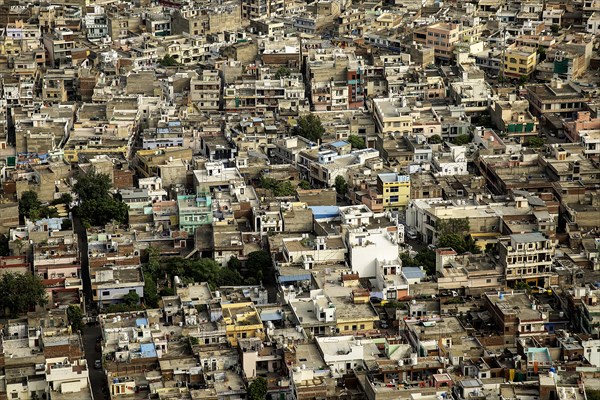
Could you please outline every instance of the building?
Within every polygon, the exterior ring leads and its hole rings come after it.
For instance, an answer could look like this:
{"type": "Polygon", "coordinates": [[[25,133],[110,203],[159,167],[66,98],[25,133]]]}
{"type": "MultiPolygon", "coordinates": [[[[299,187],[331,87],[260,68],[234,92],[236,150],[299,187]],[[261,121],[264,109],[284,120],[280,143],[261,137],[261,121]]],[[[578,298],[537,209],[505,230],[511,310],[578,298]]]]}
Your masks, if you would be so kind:
{"type": "Polygon", "coordinates": [[[527,79],[532,75],[535,70],[537,58],[537,49],[535,48],[510,45],[504,51],[504,64],[502,72],[506,77],[527,79]]]}
{"type": "Polygon", "coordinates": [[[413,35],[413,40],[418,43],[426,47],[430,47],[434,48],[435,56],[437,60],[448,62],[454,58],[454,50],[455,46],[460,39],[461,26],[453,23],[444,23],[440,22],[422,28],[416,29],[413,35]]]}
{"type": "Polygon", "coordinates": [[[533,114],[538,116],[546,114],[554,113],[566,116],[573,115],[575,112],[582,111],[588,98],[570,83],[555,79],[551,83],[530,85],[527,86],[527,97],[530,103],[533,114]]]}
{"type": "Polygon", "coordinates": [[[518,281],[526,282],[534,286],[547,287],[555,283],[551,278],[555,275],[552,271],[552,262],[554,254],[555,246],[554,242],[539,232],[531,232],[533,233],[513,234],[508,237],[500,238],[498,242],[499,246],[499,262],[503,266],[506,280],[508,285],[513,285],[518,281]]]}
{"type": "Polygon", "coordinates": [[[410,175],[401,175],[397,173],[385,173],[383,174],[378,174],[377,179],[377,189],[383,196],[383,203],[384,209],[397,211],[397,210],[405,208],[408,204],[410,200],[410,175]]]}

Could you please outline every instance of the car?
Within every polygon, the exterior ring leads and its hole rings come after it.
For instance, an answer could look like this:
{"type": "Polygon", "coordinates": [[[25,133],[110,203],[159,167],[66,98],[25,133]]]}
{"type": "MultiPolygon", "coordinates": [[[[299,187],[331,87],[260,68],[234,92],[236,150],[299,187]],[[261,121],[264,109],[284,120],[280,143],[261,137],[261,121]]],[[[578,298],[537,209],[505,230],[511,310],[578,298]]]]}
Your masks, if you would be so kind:
{"type": "Polygon", "coordinates": [[[382,301],[382,299],[378,297],[370,297],[370,301],[374,304],[380,304],[382,301]]]}
{"type": "Polygon", "coordinates": [[[417,232],[413,231],[408,231],[406,235],[408,239],[412,240],[416,240],[417,238],[417,232]]]}
{"type": "Polygon", "coordinates": [[[432,244],[429,244],[427,247],[428,249],[433,251],[434,250],[438,247],[432,244]]]}
{"type": "Polygon", "coordinates": [[[102,361],[98,359],[99,360],[95,360],[94,364],[94,368],[97,369],[102,369],[102,361]]]}

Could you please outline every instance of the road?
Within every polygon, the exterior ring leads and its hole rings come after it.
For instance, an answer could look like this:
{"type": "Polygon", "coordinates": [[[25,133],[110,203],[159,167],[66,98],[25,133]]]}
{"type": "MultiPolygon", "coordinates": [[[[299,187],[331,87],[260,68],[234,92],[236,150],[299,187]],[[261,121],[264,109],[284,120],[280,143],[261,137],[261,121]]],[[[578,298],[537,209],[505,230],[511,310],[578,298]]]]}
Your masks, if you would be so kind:
{"type": "MultiPolygon", "coordinates": [[[[104,370],[94,368],[95,361],[103,358],[101,352],[96,350],[96,340],[101,334],[101,330],[98,324],[92,325],[85,325],[82,333],[82,337],[86,361],[90,372],[89,375],[94,400],[99,400],[108,399],[108,387],[106,377],[104,370]]],[[[90,278],[87,238],[86,231],[79,218],[74,217],[74,229],[78,239],[78,247],[80,252],[81,270],[87,314],[89,316],[97,314],[97,309],[95,304],[92,299],[92,292],[90,278]]]]}
{"type": "Polygon", "coordinates": [[[95,324],[96,325],[86,325],[83,330],[82,335],[84,346],[85,356],[89,370],[89,376],[94,400],[103,400],[109,398],[106,377],[102,369],[96,369],[94,366],[95,360],[101,359],[101,352],[96,350],[96,338],[101,335],[101,330],[99,325],[95,324]]]}

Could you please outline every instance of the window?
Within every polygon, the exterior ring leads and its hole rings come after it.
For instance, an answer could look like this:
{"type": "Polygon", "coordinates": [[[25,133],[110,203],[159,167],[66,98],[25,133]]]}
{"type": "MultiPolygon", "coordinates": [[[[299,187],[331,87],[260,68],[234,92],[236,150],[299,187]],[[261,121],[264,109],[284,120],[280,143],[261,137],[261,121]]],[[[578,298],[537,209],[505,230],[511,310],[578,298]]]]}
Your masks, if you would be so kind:
{"type": "Polygon", "coordinates": [[[104,296],[108,296],[110,295],[110,291],[102,291],[102,295],[104,296]]]}

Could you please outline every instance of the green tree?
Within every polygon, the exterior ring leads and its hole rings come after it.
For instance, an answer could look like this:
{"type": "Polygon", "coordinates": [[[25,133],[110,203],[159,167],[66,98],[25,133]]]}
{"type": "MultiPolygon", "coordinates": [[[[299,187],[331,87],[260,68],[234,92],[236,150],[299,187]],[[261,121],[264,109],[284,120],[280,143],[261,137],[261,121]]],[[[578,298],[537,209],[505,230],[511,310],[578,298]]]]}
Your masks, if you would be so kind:
{"type": "Polygon", "coordinates": [[[312,188],[310,183],[306,180],[301,180],[298,186],[301,189],[306,190],[310,190],[312,188]]]}
{"type": "Polygon", "coordinates": [[[423,249],[416,255],[414,259],[415,265],[422,266],[425,271],[428,275],[434,275],[436,270],[436,254],[434,251],[427,249],[423,249]]]}
{"type": "Polygon", "coordinates": [[[276,190],[274,192],[275,196],[280,197],[284,197],[295,196],[296,194],[296,189],[292,183],[292,182],[285,180],[287,181],[280,182],[277,186],[276,190]]]}
{"type": "Polygon", "coordinates": [[[270,273],[273,265],[272,259],[269,253],[260,249],[259,251],[255,251],[248,254],[248,258],[245,264],[245,273],[242,273],[242,276],[247,279],[248,278],[255,278],[257,284],[260,282],[266,274],[270,273]]]}
{"type": "Polygon", "coordinates": [[[3,293],[0,297],[0,308],[8,317],[13,318],[28,311],[35,306],[45,306],[48,300],[45,288],[40,277],[29,273],[22,274],[18,273],[5,273],[0,279],[0,293],[3,293]]]}
{"type": "Polygon", "coordinates": [[[109,191],[111,187],[110,177],[106,174],[98,173],[93,169],[86,174],[80,174],[75,185],[73,186],[73,190],[81,204],[75,209],[76,215],[81,217],[85,225],[86,223],[96,226],[102,226],[112,221],[119,223],[123,223],[127,221],[128,208],[126,204],[113,197],[109,191]]]}
{"type": "Polygon", "coordinates": [[[520,84],[524,84],[528,82],[529,81],[529,77],[525,75],[523,75],[519,77],[520,84]]]}
{"type": "Polygon", "coordinates": [[[240,270],[242,266],[240,261],[237,257],[233,256],[232,255],[228,261],[227,266],[227,267],[233,270],[239,271],[240,270]]]}
{"type": "Polygon", "coordinates": [[[260,187],[272,191],[273,195],[277,197],[285,197],[294,196],[296,193],[296,189],[290,181],[278,181],[272,178],[267,177],[263,175],[260,181],[260,187]]]}
{"type": "Polygon", "coordinates": [[[52,200],[50,204],[53,205],[64,204],[68,206],[73,200],[72,195],[69,193],[64,193],[57,199],[52,200]]]}
{"type": "Polygon", "coordinates": [[[545,144],[545,140],[543,138],[539,137],[535,136],[537,137],[531,137],[527,138],[525,142],[525,146],[530,147],[537,148],[541,147],[545,144]]]}
{"type": "Polygon", "coordinates": [[[439,220],[437,223],[437,229],[440,235],[441,236],[449,234],[459,234],[464,236],[468,234],[470,230],[470,224],[468,218],[451,218],[446,220],[439,220]]]}
{"type": "Polygon", "coordinates": [[[136,306],[138,305],[140,301],[140,297],[137,293],[136,291],[131,291],[124,296],[123,297],[123,301],[125,305],[131,307],[136,306]]]}
{"type": "Polygon", "coordinates": [[[469,135],[467,134],[462,134],[457,136],[451,141],[456,145],[465,145],[469,143],[470,143],[471,139],[469,135]]]}
{"type": "Polygon", "coordinates": [[[94,168],[87,173],[78,174],[77,181],[73,187],[73,191],[81,202],[97,199],[102,199],[106,198],[112,185],[108,174],[101,173],[97,173],[94,168]]]}
{"type": "Polygon", "coordinates": [[[176,59],[172,56],[168,54],[166,54],[159,62],[160,65],[164,67],[167,67],[176,66],[179,64],[176,59]]]}
{"type": "Polygon", "coordinates": [[[10,255],[9,242],[9,238],[8,236],[4,234],[0,234],[0,256],[8,256],[10,255]]]}
{"type": "Polygon", "coordinates": [[[153,275],[148,272],[144,274],[144,302],[147,308],[157,308],[159,299],[158,290],[155,279],[153,275]]]}
{"type": "Polygon", "coordinates": [[[365,139],[361,137],[354,135],[350,135],[348,138],[348,142],[350,143],[352,148],[357,149],[362,149],[366,148],[365,141],[365,139]]]}
{"type": "Polygon", "coordinates": [[[443,142],[443,140],[441,136],[436,134],[436,135],[431,136],[428,140],[429,143],[432,144],[439,144],[443,142]]]}
{"type": "Polygon", "coordinates": [[[448,234],[440,236],[438,243],[439,247],[449,247],[455,250],[457,253],[462,254],[467,251],[466,247],[467,247],[464,237],[460,235],[455,233],[450,233],[452,234],[448,234]]]}
{"type": "Polygon", "coordinates": [[[38,210],[42,207],[42,203],[38,198],[37,192],[33,191],[24,191],[19,202],[19,213],[27,218],[31,218],[32,213],[38,210]]]}
{"type": "Polygon", "coordinates": [[[558,34],[558,33],[560,30],[560,26],[555,24],[550,27],[551,30],[554,35],[558,34]]]}
{"type": "Polygon", "coordinates": [[[248,400],[265,400],[268,389],[266,379],[262,377],[257,377],[248,387],[247,396],[248,394],[248,400]]]}
{"type": "Polygon", "coordinates": [[[308,115],[299,117],[296,126],[292,130],[292,134],[303,137],[311,141],[316,142],[320,140],[325,132],[325,129],[322,125],[321,121],[319,117],[313,114],[308,114],[308,115]]]}
{"type": "Polygon", "coordinates": [[[73,332],[79,331],[83,329],[83,313],[80,307],[76,305],[70,305],[67,309],[67,316],[73,332]]]}
{"type": "Polygon", "coordinates": [[[335,180],[334,185],[337,193],[342,196],[346,194],[348,189],[348,186],[346,181],[344,177],[340,175],[338,175],[335,180]]]}
{"type": "Polygon", "coordinates": [[[276,72],[274,77],[276,78],[274,79],[279,79],[281,78],[290,76],[292,71],[291,70],[290,68],[283,66],[281,66],[276,72]]]}

